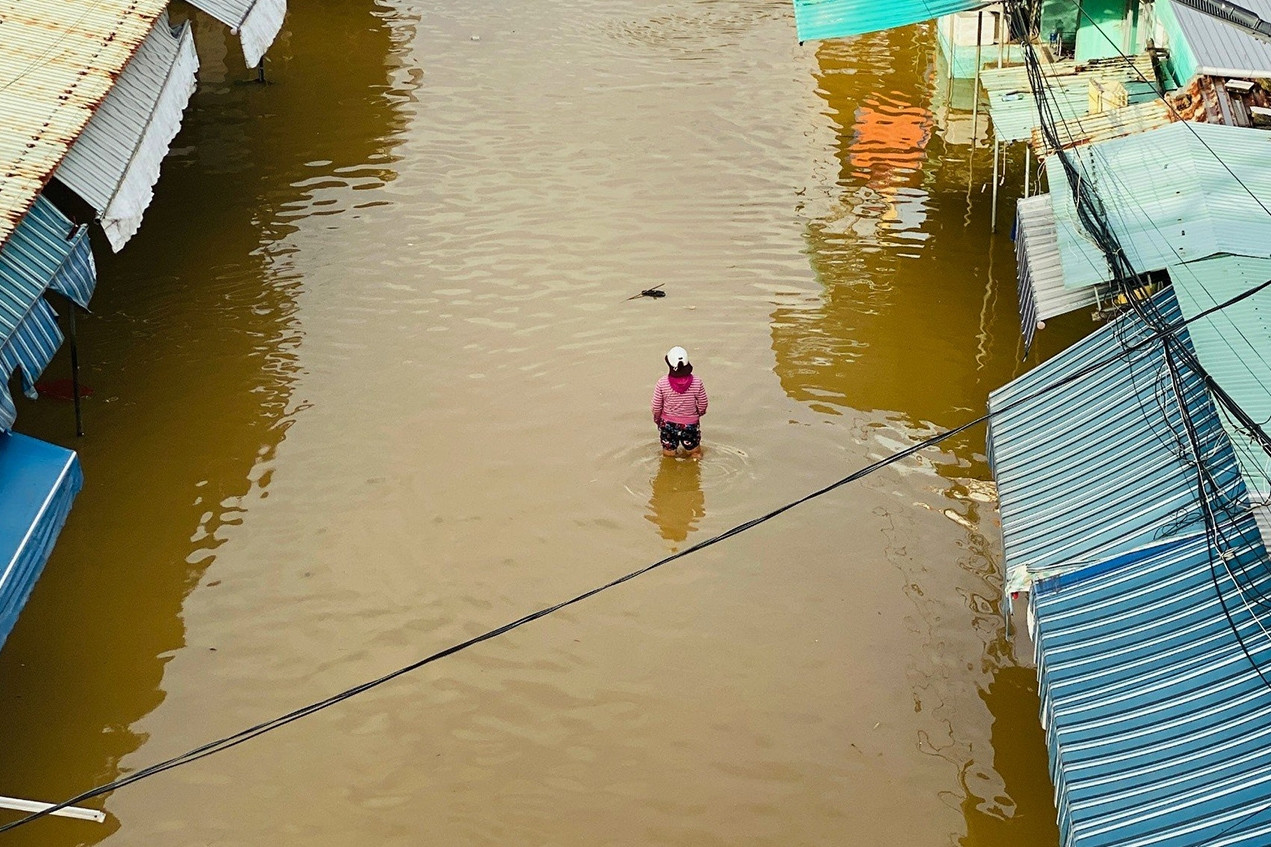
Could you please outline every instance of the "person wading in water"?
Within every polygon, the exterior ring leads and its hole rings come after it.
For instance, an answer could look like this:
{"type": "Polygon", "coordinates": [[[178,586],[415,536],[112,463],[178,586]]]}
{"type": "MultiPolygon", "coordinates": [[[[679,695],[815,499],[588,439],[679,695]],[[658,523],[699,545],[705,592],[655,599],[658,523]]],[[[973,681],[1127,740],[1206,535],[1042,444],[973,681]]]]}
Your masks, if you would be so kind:
{"type": "Polygon", "coordinates": [[[687,351],[677,345],[667,352],[665,359],[670,371],[658,380],[652,396],[651,407],[653,419],[659,430],[663,456],[676,457],[680,448],[684,449],[690,457],[698,458],[702,455],[700,419],[707,411],[708,397],[702,380],[694,375],[687,351]]]}

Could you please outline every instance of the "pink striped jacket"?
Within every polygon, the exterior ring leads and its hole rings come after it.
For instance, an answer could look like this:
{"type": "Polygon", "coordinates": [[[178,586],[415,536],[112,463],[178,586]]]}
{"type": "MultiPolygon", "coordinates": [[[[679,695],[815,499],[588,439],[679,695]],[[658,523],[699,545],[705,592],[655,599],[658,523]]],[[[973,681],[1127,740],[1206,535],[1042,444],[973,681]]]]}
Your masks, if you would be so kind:
{"type": "Polygon", "coordinates": [[[663,420],[681,424],[695,424],[699,422],[700,417],[706,413],[708,405],[708,396],[701,379],[696,376],[690,376],[691,381],[686,391],[678,392],[672,387],[669,376],[663,375],[657,382],[652,396],[651,407],[654,422],[660,426],[663,420]]]}

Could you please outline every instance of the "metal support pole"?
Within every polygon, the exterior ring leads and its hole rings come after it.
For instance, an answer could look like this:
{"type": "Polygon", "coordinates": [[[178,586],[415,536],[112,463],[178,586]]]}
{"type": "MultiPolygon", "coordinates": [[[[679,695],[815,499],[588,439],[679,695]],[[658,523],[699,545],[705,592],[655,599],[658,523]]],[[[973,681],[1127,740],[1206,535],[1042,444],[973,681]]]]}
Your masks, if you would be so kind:
{"type": "Polygon", "coordinates": [[[983,11],[977,13],[977,31],[976,50],[975,71],[973,83],[973,121],[971,133],[971,150],[973,156],[977,146],[978,124],[978,114],[982,45],[982,25],[983,11]]]}
{"type": "Polygon", "coordinates": [[[257,82],[262,84],[266,82],[265,71],[265,61],[263,55],[257,67],[257,82]]]}
{"type": "Polygon", "coordinates": [[[76,434],[79,438],[84,435],[82,420],[82,413],[79,380],[79,367],[75,313],[78,306],[71,301],[69,315],[70,350],[72,373],[72,387],[76,428],[76,434]]]}
{"type": "MultiPolygon", "coordinates": [[[[56,804],[40,802],[8,797],[0,797],[0,808],[33,813],[41,812],[51,808],[56,804]]],[[[72,806],[68,806],[48,813],[51,815],[67,817],[93,821],[100,823],[105,821],[105,813],[101,811],[72,806]]]]}
{"type": "Polygon", "coordinates": [[[992,194],[991,217],[991,232],[996,233],[996,220],[998,201],[999,169],[999,153],[1001,146],[996,137],[993,142],[994,152],[993,187],[992,194]]]}
{"type": "Polygon", "coordinates": [[[1030,196],[1030,181],[1032,165],[1031,160],[1031,147],[1026,142],[1024,160],[1025,160],[1023,196],[1026,198],[1030,196]]]}

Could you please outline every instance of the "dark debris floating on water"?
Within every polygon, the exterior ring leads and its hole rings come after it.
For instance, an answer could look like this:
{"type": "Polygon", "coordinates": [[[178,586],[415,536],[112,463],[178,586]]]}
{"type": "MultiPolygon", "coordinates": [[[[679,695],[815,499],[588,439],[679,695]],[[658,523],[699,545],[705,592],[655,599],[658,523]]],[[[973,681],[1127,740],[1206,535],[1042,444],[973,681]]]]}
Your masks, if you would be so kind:
{"type": "Polygon", "coordinates": [[[627,298],[629,300],[633,300],[641,297],[656,298],[666,297],[666,292],[660,290],[664,284],[659,284],[659,285],[643,290],[638,294],[627,298]]]}

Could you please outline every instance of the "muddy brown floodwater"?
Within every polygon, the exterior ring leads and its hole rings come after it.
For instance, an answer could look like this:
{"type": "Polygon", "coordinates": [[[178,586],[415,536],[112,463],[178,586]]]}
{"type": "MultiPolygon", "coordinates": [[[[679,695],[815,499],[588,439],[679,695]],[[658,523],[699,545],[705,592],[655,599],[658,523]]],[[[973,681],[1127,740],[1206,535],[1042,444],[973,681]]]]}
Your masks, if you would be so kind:
{"type": "MultiPolygon", "coordinates": [[[[819,488],[896,449],[980,415],[988,392],[1085,332],[1081,319],[1048,328],[1030,362],[1020,362],[1010,225],[1023,165],[1009,160],[997,236],[988,227],[990,153],[965,145],[967,116],[948,114],[929,26],[800,47],[786,0],[315,1],[294,4],[268,62],[269,85],[250,84],[236,41],[218,23],[196,18],[201,82],[138,236],[116,257],[101,245],[94,313],[80,321],[87,437],[75,439],[70,405],[50,397],[20,405],[19,430],[80,449],[88,482],[0,662],[3,794],[58,800],[346,688],[625,574],[819,488]],[[667,347],[686,345],[712,396],[701,464],[661,459],[646,405],[667,347]],[[667,297],[626,299],[659,282],[667,297]]],[[[225,753],[114,792],[106,825],[45,819],[0,837],[15,845],[1049,845],[1057,842],[1033,673],[1011,659],[1000,612],[998,524],[972,482],[990,478],[978,429],[738,536],[225,753]]]]}

